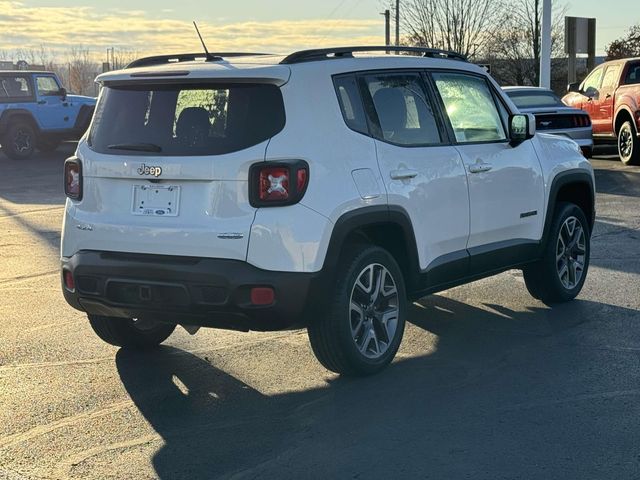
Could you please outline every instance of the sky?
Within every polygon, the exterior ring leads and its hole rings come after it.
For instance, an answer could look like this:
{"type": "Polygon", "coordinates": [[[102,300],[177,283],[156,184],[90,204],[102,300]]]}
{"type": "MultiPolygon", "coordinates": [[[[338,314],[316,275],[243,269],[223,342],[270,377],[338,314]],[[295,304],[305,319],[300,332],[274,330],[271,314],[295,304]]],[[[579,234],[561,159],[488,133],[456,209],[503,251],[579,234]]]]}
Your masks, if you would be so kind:
{"type": "MultiPolygon", "coordinates": [[[[18,48],[39,48],[42,44],[53,51],[65,51],[72,47],[82,47],[91,50],[98,58],[109,47],[129,49],[144,54],[156,54],[185,51],[200,51],[200,46],[190,21],[197,20],[211,51],[236,50],[265,51],[283,53],[298,49],[347,44],[384,44],[384,23],[381,14],[385,0],[224,0],[55,0],[0,0],[0,50],[12,51],[18,48]]],[[[607,44],[624,34],[632,24],[640,23],[639,0],[554,0],[554,4],[567,4],[567,15],[597,18],[597,53],[602,54],[607,44]]]]}

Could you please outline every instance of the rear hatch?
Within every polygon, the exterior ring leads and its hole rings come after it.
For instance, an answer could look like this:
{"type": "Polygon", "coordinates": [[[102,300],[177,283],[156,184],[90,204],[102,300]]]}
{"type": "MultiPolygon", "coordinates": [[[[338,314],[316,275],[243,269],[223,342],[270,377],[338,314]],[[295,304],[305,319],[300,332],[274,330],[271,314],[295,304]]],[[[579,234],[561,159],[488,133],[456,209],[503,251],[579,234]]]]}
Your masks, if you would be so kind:
{"type": "Polygon", "coordinates": [[[73,245],[63,245],[63,256],[81,250],[98,250],[246,260],[249,234],[256,210],[249,204],[248,175],[250,165],[264,160],[268,140],[284,128],[285,118],[283,101],[279,86],[273,79],[193,78],[183,79],[179,76],[161,80],[150,74],[151,83],[143,78],[133,81],[105,82],[87,140],[79,145],[78,156],[81,160],[84,196],[71,213],[77,228],[73,236],[73,245]]]}

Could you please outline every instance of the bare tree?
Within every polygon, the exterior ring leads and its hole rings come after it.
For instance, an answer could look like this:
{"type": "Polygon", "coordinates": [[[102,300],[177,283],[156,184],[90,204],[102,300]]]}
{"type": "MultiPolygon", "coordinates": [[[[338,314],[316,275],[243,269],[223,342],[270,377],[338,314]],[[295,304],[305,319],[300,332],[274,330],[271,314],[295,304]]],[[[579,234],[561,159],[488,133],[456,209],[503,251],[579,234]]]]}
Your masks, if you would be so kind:
{"type": "Polygon", "coordinates": [[[409,0],[404,2],[401,14],[402,26],[409,44],[452,50],[473,57],[479,52],[483,51],[486,45],[501,27],[500,19],[504,10],[502,0],[409,0]]]}
{"type": "MultiPolygon", "coordinates": [[[[484,58],[495,66],[492,70],[493,75],[503,83],[517,85],[539,85],[539,65],[541,49],[541,32],[542,0],[517,0],[510,4],[501,21],[501,28],[497,30],[488,43],[484,58]]],[[[556,4],[552,15],[552,58],[564,57],[563,50],[564,18],[566,6],[556,4]]],[[[566,69],[560,68],[562,61],[552,61],[554,84],[560,79],[562,84],[565,80],[566,69]]]]}
{"type": "Polygon", "coordinates": [[[107,51],[107,62],[111,70],[116,70],[121,69],[139,57],[139,52],[135,50],[131,49],[123,48],[108,48],[107,51]]]}
{"type": "Polygon", "coordinates": [[[94,84],[94,80],[99,70],[98,64],[92,60],[91,54],[89,50],[73,47],[69,53],[68,72],[68,86],[70,90],[78,94],[93,94],[95,90],[94,84]]]}

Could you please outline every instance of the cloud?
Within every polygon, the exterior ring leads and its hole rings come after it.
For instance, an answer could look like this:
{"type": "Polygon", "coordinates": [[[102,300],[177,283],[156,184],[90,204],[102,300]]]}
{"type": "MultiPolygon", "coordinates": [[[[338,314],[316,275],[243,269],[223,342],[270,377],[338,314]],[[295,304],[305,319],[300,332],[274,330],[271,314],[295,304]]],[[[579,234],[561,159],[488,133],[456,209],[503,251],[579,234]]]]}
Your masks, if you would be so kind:
{"type": "MultiPolygon", "coordinates": [[[[150,18],[141,10],[99,12],[91,7],[30,7],[24,2],[0,0],[0,50],[13,51],[17,49],[40,49],[42,45],[55,52],[63,52],[78,46],[89,49],[100,59],[107,48],[114,47],[133,50],[142,55],[194,51],[200,51],[201,47],[190,22],[172,19],[170,11],[162,12],[164,19],[150,18]]],[[[382,39],[380,22],[375,20],[361,20],[322,19],[315,20],[224,23],[213,25],[199,25],[210,51],[240,50],[285,53],[298,49],[347,44],[380,44],[382,39]]]]}

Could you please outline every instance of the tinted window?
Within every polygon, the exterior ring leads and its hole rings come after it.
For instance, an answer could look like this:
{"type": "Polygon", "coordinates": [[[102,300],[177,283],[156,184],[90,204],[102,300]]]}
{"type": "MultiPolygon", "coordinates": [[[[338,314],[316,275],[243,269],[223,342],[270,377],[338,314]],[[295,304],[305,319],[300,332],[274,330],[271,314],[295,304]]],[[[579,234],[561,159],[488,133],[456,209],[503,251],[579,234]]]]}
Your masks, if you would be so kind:
{"type": "Polygon", "coordinates": [[[485,79],[469,75],[453,73],[435,73],[433,76],[438,90],[442,98],[449,119],[458,143],[500,141],[507,139],[505,129],[492,92],[485,79]]]}
{"type": "Polygon", "coordinates": [[[629,65],[627,73],[625,77],[625,84],[635,84],[640,83],[640,63],[633,63],[629,65]]]}
{"type": "Polygon", "coordinates": [[[343,117],[349,128],[361,133],[368,134],[368,131],[365,114],[359,92],[356,78],[352,75],[335,77],[334,83],[343,117]]]}
{"type": "Polygon", "coordinates": [[[554,107],[560,106],[564,106],[560,99],[552,92],[548,91],[543,91],[539,92],[535,91],[517,91],[507,90],[506,92],[513,102],[518,108],[554,107]]]}
{"type": "Polygon", "coordinates": [[[608,89],[617,87],[620,75],[620,69],[621,69],[620,65],[614,65],[607,68],[603,78],[602,85],[602,89],[608,89]]]}
{"type": "Polygon", "coordinates": [[[20,76],[4,76],[0,78],[0,98],[14,98],[18,99],[31,97],[32,93],[29,83],[26,77],[20,76]]]}
{"type": "Polygon", "coordinates": [[[271,85],[236,85],[223,86],[217,85],[177,85],[130,87],[110,87],[104,88],[96,111],[89,138],[90,146],[98,152],[117,154],[123,153],[186,156],[224,154],[248,148],[268,139],[284,129],[285,115],[282,96],[279,87],[271,85]]]}
{"type": "Polygon", "coordinates": [[[365,79],[378,119],[380,127],[380,138],[391,143],[407,146],[432,145],[443,143],[431,103],[425,94],[420,76],[416,74],[387,74],[385,75],[368,75],[365,79]]]}
{"type": "Polygon", "coordinates": [[[54,77],[37,77],[36,82],[37,87],[38,95],[43,96],[54,96],[59,94],[59,87],[54,77]]]}

